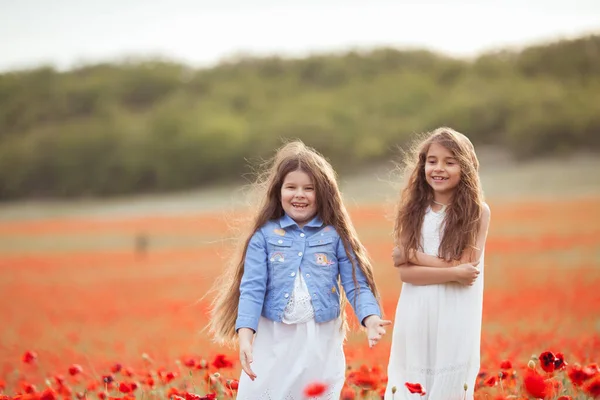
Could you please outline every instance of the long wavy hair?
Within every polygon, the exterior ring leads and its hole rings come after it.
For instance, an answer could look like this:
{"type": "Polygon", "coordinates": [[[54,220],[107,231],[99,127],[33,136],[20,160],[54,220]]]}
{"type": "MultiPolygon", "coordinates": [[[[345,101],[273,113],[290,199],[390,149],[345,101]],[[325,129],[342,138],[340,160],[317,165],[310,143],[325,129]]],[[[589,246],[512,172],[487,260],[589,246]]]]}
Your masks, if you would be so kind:
{"type": "Polygon", "coordinates": [[[448,149],[456,159],[460,167],[460,181],[455,189],[449,206],[447,207],[443,226],[443,234],[438,253],[439,257],[449,261],[456,261],[461,259],[465,250],[474,251],[478,234],[483,205],[483,194],[478,172],[479,164],[473,145],[466,136],[448,127],[441,127],[425,135],[413,145],[410,151],[405,154],[405,176],[407,180],[397,205],[397,212],[394,229],[394,236],[398,244],[402,244],[407,255],[411,249],[422,250],[421,236],[423,219],[427,209],[431,204],[434,198],[433,188],[426,182],[425,169],[427,154],[432,143],[436,143],[448,149]]]}
{"type": "MultiPolygon", "coordinates": [[[[339,235],[346,250],[347,255],[352,264],[352,271],[354,282],[358,290],[356,275],[356,268],[360,268],[367,280],[369,286],[379,303],[380,297],[374,279],[373,268],[365,248],[359,240],[343,202],[338,185],[335,171],[326,159],[315,150],[306,146],[300,141],[293,141],[282,146],[265,166],[265,171],[260,174],[252,186],[259,193],[263,193],[251,224],[251,228],[241,239],[240,251],[232,257],[227,268],[220,278],[216,288],[217,292],[211,307],[209,329],[215,340],[220,343],[233,344],[236,337],[235,324],[237,317],[241,281],[244,271],[244,259],[252,235],[268,221],[281,218],[284,214],[281,201],[281,187],[287,174],[294,171],[303,171],[311,177],[315,186],[317,213],[325,225],[332,225],[339,235]]],[[[345,305],[348,301],[341,290],[340,302],[342,318],[346,327],[345,305]]]]}

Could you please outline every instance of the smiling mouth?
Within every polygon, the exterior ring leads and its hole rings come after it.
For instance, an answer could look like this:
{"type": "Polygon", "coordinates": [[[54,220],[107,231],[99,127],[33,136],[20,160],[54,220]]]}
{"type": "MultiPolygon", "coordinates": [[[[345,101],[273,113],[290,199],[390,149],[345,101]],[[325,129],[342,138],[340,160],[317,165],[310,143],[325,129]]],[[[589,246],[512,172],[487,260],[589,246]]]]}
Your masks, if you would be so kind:
{"type": "Polygon", "coordinates": [[[308,204],[296,203],[292,203],[292,206],[295,208],[300,209],[304,209],[308,207],[308,204]]]}
{"type": "Polygon", "coordinates": [[[448,178],[443,177],[435,176],[431,178],[433,179],[431,180],[438,181],[444,181],[450,179],[448,178]]]}

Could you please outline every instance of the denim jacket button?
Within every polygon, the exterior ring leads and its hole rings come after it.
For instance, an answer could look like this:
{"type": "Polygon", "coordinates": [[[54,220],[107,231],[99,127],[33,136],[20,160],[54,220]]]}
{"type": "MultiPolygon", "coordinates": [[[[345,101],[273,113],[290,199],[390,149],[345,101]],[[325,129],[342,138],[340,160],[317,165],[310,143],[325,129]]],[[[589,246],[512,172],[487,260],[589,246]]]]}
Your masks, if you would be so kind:
{"type": "Polygon", "coordinates": [[[298,256],[302,256],[303,254],[304,253],[300,252],[299,251],[298,256]]]}
{"type": "Polygon", "coordinates": [[[284,242],[282,240],[278,240],[278,243],[281,244],[284,242]]]}
{"type": "Polygon", "coordinates": [[[310,278],[310,274],[308,272],[305,276],[308,278],[310,278]]]}
{"type": "Polygon", "coordinates": [[[301,238],[305,237],[305,234],[304,233],[300,233],[300,237],[303,237],[301,238]]]}
{"type": "Polygon", "coordinates": [[[293,272],[289,275],[292,277],[293,277],[297,274],[294,272],[293,272]]]}
{"type": "Polygon", "coordinates": [[[289,297],[289,294],[287,293],[285,293],[284,297],[287,298],[289,297]]]}

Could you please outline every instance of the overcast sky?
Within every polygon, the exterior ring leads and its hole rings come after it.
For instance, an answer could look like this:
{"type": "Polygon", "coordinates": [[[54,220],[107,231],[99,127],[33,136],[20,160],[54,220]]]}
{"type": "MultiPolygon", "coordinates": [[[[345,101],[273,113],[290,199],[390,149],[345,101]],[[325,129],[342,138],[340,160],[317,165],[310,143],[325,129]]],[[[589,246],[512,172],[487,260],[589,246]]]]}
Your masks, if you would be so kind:
{"type": "Polygon", "coordinates": [[[277,54],[300,56],[310,53],[377,46],[420,47],[457,56],[472,56],[482,51],[504,47],[513,47],[600,31],[600,0],[466,0],[424,1],[383,0],[158,0],[0,0],[0,70],[24,68],[46,63],[64,69],[83,63],[114,60],[127,56],[163,56],[195,66],[206,66],[237,53],[248,53],[258,55],[277,54]]]}

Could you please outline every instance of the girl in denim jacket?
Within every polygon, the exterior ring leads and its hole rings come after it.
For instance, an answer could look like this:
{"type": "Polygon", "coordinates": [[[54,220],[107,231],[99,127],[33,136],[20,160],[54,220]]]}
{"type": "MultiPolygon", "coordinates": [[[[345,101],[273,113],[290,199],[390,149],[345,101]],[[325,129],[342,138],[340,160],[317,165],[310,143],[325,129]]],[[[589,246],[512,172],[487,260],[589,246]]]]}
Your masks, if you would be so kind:
{"type": "Polygon", "coordinates": [[[224,276],[224,283],[213,304],[211,330],[217,340],[224,342],[238,340],[243,372],[239,382],[238,399],[300,400],[305,398],[302,390],[310,383],[321,382],[328,388],[322,398],[338,399],[344,383],[346,367],[343,346],[345,327],[345,305],[347,297],[361,323],[366,328],[369,346],[377,343],[391,322],[382,320],[378,293],[373,277],[373,270],[364,248],[358,239],[342,200],[334,170],[320,154],[300,142],[291,142],[279,149],[269,170],[256,185],[265,194],[253,222],[252,230],[244,242],[243,255],[232,271],[224,276]]]}

